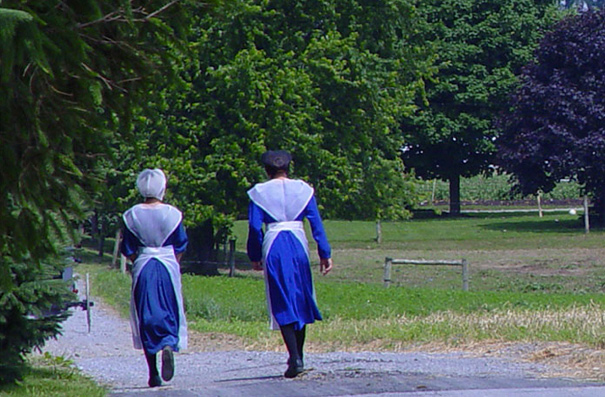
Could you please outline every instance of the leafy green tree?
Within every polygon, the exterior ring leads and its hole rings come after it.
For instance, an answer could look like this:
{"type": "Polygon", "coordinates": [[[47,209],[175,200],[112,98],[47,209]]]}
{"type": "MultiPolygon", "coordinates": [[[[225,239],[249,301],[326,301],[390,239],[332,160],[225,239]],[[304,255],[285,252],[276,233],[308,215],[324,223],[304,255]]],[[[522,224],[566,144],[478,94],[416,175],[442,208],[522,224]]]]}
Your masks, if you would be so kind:
{"type": "Polygon", "coordinates": [[[173,185],[174,198],[186,212],[188,218],[197,223],[214,215],[215,231],[234,217],[245,213],[248,201],[245,193],[253,184],[266,178],[259,160],[263,150],[279,148],[291,151],[294,157],[293,175],[310,181],[316,188],[325,215],[331,217],[374,219],[378,217],[395,218],[407,216],[405,207],[413,200],[398,152],[403,140],[398,131],[398,119],[413,112],[415,97],[422,93],[422,80],[430,71],[430,58],[423,51],[422,43],[412,40],[418,21],[415,10],[407,1],[391,0],[383,2],[344,0],[300,1],[270,1],[247,0],[226,3],[200,19],[198,32],[192,43],[199,55],[184,71],[188,85],[183,91],[167,91],[164,104],[159,104],[166,116],[140,133],[148,138],[149,150],[163,160],[166,170],[179,181],[173,185]]]}
{"type": "Polygon", "coordinates": [[[405,144],[402,157],[406,166],[413,168],[418,176],[425,179],[440,179],[450,182],[450,214],[460,213],[460,178],[472,176],[488,170],[493,161],[496,132],[492,125],[492,118],[505,108],[507,95],[518,85],[517,75],[521,67],[531,59],[532,51],[544,30],[556,17],[556,5],[550,0],[537,1],[529,0],[430,0],[419,2],[419,10],[427,21],[427,28],[422,32],[424,39],[434,47],[439,57],[437,78],[427,84],[427,102],[419,103],[420,109],[402,125],[405,144]]]}
{"type": "Polygon", "coordinates": [[[605,215],[605,131],[603,121],[605,117],[605,45],[605,10],[590,10],[568,17],[558,24],[544,37],[535,53],[535,60],[523,68],[522,85],[511,98],[509,111],[503,114],[498,123],[501,133],[497,141],[499,164],[515,176],[516,188],[525,194],[552,190],[560,180],[569,178],[580,183],[588,194],[593,198],[596,212],[603,222],[605,215]]]}
{"type": "Polygon", "coordinates": [[[0,351],[1,382],[8,381],[19,376],[18,365],[22,363],[22,355],[58,332],[59,317],[45,317],[42,322],[30,317],[53,303],[61,304],[63,294],[48,290],[45,272],[51,256],[58,252],[58,247],[69,243],[74,222],[84,216],[86,208],[91,208],[88,196],[105,183],[97,160],[108,156],[111,142],[130,133],[134,108],[145,100],[146,92],[160,78],[170,78],[178,50],[185,48],[181,40],[188,31],[191,9],[198,1],[182,1],[4,0],[0,9],[0,351]]]}

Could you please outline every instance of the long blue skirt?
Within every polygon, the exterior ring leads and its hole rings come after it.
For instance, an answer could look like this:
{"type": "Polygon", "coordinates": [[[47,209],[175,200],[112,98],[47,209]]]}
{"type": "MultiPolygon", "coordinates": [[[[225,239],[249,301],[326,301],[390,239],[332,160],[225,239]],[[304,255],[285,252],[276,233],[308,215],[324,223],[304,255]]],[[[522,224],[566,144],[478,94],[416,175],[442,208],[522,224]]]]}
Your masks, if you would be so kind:
{"type": "Polygon", "coordinates": [[[266,263],[268,290],[270,296],[271,312],[280,326],[288,325],[293,323],[296,330],[300,330],[307,324],[312,323],[316,320],[323,320],[316,303],[312,275],[308,257],[300,242],[291,231],[282,231],[276,238],[267,254],[266,263]]]}
{"type": "Polygon", "coordinates": [[[155,259],[150,259],[141,272],[137,281],[134,293],[136,310],[139,318],[141,340],[145,351],[154,355],[166,346],[170,346],[174,351],[178,351],[178,335],[179,325],[178,304],[169,273],[163,264],[155,259]]]}

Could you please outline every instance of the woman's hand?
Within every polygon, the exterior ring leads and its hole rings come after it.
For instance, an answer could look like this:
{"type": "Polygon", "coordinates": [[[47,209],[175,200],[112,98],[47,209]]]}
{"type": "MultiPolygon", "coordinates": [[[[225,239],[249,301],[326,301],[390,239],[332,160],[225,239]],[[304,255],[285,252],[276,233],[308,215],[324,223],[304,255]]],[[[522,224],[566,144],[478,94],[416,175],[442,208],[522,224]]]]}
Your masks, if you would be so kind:
{"type": "Polygon", "coordinates": [[[261,261],[252,261],[251,264],[253,269],[259,271],[263,270],[262,263],[261,261]]]}
{"type": "Polygon", "coordinates": [[[324,275],[328,274],[332,269],[333,265],[332,259],[330,258],[320,258],[320,272],[324,275]]]}

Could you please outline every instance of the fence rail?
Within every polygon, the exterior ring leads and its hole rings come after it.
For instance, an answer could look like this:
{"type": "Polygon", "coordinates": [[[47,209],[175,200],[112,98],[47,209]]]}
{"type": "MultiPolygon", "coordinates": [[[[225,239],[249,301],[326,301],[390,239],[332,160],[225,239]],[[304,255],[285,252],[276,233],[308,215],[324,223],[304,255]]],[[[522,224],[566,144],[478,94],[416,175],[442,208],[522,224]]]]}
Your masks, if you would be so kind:
{"type": "Polygon", "coordinates": [[[400,259],[395,259],[386,257],[384,267],[384,286],[389,287],[391,280],[392,266],[401,264],[404,265],[431,265],[462,266],[462,287],[464,291],[468,291],[469,287],[468,266],[466,259],[458,260],[422,260],[400,259]]]}

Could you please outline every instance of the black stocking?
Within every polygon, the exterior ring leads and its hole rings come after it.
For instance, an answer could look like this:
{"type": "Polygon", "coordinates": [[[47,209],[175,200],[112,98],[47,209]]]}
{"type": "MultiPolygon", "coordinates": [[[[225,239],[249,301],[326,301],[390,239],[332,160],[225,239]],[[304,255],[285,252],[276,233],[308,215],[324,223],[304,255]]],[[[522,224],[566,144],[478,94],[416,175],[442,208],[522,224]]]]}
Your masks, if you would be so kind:
{"type": "Polygon", "coordinates": [[[284,326],[280,326],[280,330],[287,349],[290,357],[289,362],[294,362],[295,360],[300,358],[297,341],[296,332],[294,329],[294,324],[292,323],[284,326]]]}
{"type": "Polygon", "coordinates": [[[156,354],[151,354],[146,351],[145,352],[145,358],[146,358],[149,370],[149,378],[160,375],[157,368],[157,365],[156,354]]]}
{"type": "Polygon", "coordinates": [[[303,352],[305,340],[306,332],[306,325],[300,330],[295,332],[297,347],[298,354],[300,359],[302,360],[303,358],[303,352]]]}

